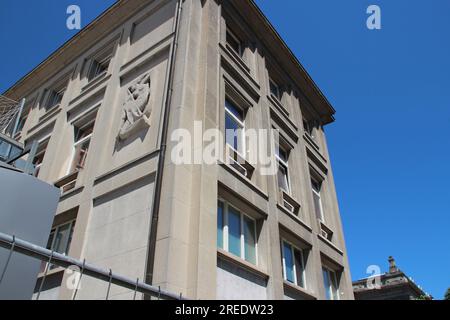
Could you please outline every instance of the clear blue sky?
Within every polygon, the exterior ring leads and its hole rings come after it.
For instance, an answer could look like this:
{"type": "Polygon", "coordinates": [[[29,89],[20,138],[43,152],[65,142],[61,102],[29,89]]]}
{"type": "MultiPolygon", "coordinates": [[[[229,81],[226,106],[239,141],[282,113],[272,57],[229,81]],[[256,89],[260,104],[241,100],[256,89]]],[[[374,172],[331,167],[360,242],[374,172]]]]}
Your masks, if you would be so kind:
{"type": "MultiPolygon", "coordinates": [[[[282,0],[260,0],[256,1],[336,109],[336,122],[326,128],[344,227],[352,275],[354,279],[365,277],[367,265],[378,264],[386,272],[388,255],[393,255],[400,267],[436,298],[442,298],[446,288],[450,286],[450,142],[450,1],[446,0],[348,0],[344,1],[326,0],[282,0]],[[367,6],[378,3],[382,11],[382,31],[369,31],[365,26],[367,6]]],[[[31,1],[2,0],[0,11],[0,91],[1,93],[76,33],[65,28],[66,9],[69,4],[77,4],[81,7],[83,27],[115,1],[111,0],[94,1],[88,0],[51,0],[31,1]]]]}

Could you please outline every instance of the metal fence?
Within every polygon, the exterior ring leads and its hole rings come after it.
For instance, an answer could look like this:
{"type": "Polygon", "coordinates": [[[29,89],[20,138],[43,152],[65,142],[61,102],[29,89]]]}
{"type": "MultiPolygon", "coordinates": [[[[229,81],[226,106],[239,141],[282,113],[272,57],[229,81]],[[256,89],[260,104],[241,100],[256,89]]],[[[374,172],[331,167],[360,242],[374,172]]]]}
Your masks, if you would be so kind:
{"type": "Polygon", "coordinates": [[[9,235],[0,232],[0,247],[7,249],[9,253],[4,265],[0,265],[0,287],[7,273],[11,258],[15,254],[22,254],[42,261],[41,268],[42,273],[37,284],[37,290],[35,290],[35,299],[39,300],[49,273],[53,267],[51,266],[57,266],[66,269],[75,267],[79,272],[79,277],[71,299],[77,299],[79,285],[83,277],[90,277],[103,282],[106,284],[106,288],[104,297],[106,300],[110,299],[111,286],[116,285],[133,291],[132,299],[136,300],[138,293],[142,293],[145,297],[164,300],[184,300],[182,294],[175,294],[154,286],[149,285],[140,281],[139,278],[133,279],[115,273],[110,269],[106,270],[86,262],[47,249],[9,235]]]}

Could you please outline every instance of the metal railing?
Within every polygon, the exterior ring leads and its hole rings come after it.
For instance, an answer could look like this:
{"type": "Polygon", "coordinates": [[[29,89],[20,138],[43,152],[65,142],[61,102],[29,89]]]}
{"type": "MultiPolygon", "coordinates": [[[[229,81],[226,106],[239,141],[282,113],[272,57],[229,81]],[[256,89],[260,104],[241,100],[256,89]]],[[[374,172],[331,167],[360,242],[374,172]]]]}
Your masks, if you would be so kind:
{"type": "Polygon", "coordinates": [[[140,281],[139,278],[133,279],[113,273],[111,269],[106,270],[80,260],[49,250],[26,241],[0,232],[0,247],[7,249],[9,253],[4,266],[0,266],[0,287],[6,274],[12,256],[15,252],[21,254],[28,256],[47,262],[43,276],[40,280],[39,288],[36,298],[38,301],[42,290],[49,270],[51,265],[55,265],[66,269],[70,267],[75,267],[79,268],[81,274],[73,295],[73,300],[75,300],[78,292],[78,285],[83,276],[89,276],[107,282],[106,300],[109,300],[110,290],[112,284],[135,291],[132,299],[135,300],[137,292],[145,295],[160,299],[169,300],[184,300],[182,294],[175,294],[157,287],[149,285],[140,281]]]}

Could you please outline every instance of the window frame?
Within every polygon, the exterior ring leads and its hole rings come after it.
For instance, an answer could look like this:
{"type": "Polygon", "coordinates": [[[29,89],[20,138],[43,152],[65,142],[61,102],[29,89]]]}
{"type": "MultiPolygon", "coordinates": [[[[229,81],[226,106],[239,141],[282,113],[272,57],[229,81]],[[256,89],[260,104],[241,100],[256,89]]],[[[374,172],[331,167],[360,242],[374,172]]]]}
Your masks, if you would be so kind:
{"type": "Polygon", "coordinates": [[[243,57],[244,52],[242,44],[244,43],[242,41],[230,28],[226,28],[226,37],[225,41],[228,46],[241,58],[243,57]],[[228,34],[238,45],[238,51],[236,52],[235,48],[231,45],[230,44],[228,40],[228,34]]]}
{"type": "Polygon", "coordinates": [[[322,266],[322,278],[324,275],[325,272],[328,275],[329,285],[328,289],[325,285],[325,277],[323,280],[324,287],[326,292],[325,293],[327,298],[327,291],[331,298],[326,300],[340,300],[340,295],[339,284],[337,276],[337,272],[328,267],[324,266],[322,266]]]}
{"type": "Polygon", "coordinates": [[[61,104],[63,98],[66,90],[66,87],[61,87],[63,88],[57,88],[49,90],[50,92],[48,97],[47,102],[45,106],[47,111],[52,109],[56,107],[61,104]]]}
{"type": "Polygon", "coordinates": [[[102,58],[100,57],[92,57],[90,65],[88,71],[87,78],[89,83],[98,78],[108,73],[109,67],[111,63],[112,57],[112,55],[108,55],[102,58]],[[103,67],[104,71],[98,72],[99,67],[103,67]],[[93,70],[95,65],[95,75],[93,70]]]}
{"type": "MultiPolygon", "coordinates": [[[[69,167],[67,172],[67,176],[68,175],[77,171],[77,169],[73,168],[78,146],[88,141],[90,142],[94,131],[95,125],[95,119],[94,119],[90,121],[89,121],[85,124],[79,127],[78,127],[74,124],[74,143],[73,143],[71,159],[69,163],[69,167]],[[77,129],[81,130],[84,128],[91,126],[92,124],[92,132],[86,136],[76,141],[75,140],[76,139],[77,129]]],[[[87,154],[86,157],[85,162],[87,159],[87,154]]]]}
{"type": "Polygon", "coordinates": [[[275,158],[278,166],[284,167],[284,168],[286,172],[285,177],[288,190],[283,189],[285,188],[280,187],[278,179],[278,171],[277,174],[277,183],[279,188],[288,194],[291,194],[291,181],[289,175],[289,162],[288,164],[290,154],[290,150],[282,146],[282,139],[280,136],[280,141],[275,146],[276,150],[275,154],[275,158]],[[282,159],[280,155],[280,149],[284,152],[286,153],[286,160],[282,159]]]}
{"type": "MultiPolygon", "coordinates": [[[[74,229],[76,224],[76,219],[73,219],[66,222],[60,224],[53,227],[52,228],[49,234],[46,247],[47,249],[53,251],[51,252],[56,252],[54,246],[55,248],[55,244],[59,230],[63,227],[69,225],[69,232],[67,240],[67,242],[64,247],[65,247],[64,253],[57,253],[67,256],[69,252],[72,241],[74,229]],[[51,237],[53,239],[52,240],[49,247],[49,241],[51,237]]],[[[49,263],[45,261],[41,266],[41,270],[46,268],[48,264],[49,263]]],[[[57,267],[56,265],[51,265],[50,264],[49,269],[53,269],[57,267]]]]}
{"type": "Polygon", "coordinates": [[[46,151],[46,148],[44,149],[38,153],[37,153],[33,159],[34,171],[33,176],[37,178],[39,175],[40,169],[42,166],[46,151]],[[38,162],[37,161],[35,161],[40,159],[42,161],[38,162]]]}
{"type": "Polygon", "coordinates": [[[315,211],[316,218],[323,223],[325,223],[325,217],[322,200],[322,189],[323,181],[319,181],[318,179],[313,176],[311,176],[311,187],[313,198],[313,203],[315,211]],[[314,196],[317,196],[319,200],[319,203],[320,217],[317,217],[317,209],[315,201],[314,196]],[[319,186],[319,190],[316,190],[313,183],[317,183],[319,186]]]}
{"type": "Polygon", "coordinates": [[[303,249],[300,248],[284,238],[281,238],[281,249],[282,259],[283,279],[286,281],[293,284],[306,290],[307,289],[306,272],[306,268],[303,249]],[[287,279],[286,264],[284,249],[284,244],[287,244],[290,248],[293,259],[293,269],[294,281],[293,283],[287,279]],[[295,261],[295,250],[296,250],[300,253],[302,268],[302,280],[304,285],[302,286],[300,285],[298,280],[297,277],[297,267],[295,261]]]}
{"type": "Polygon", "coordinates": [[[225,143],[234,151],[244,159],[246,159],[246,137],[245,133],[246,129],[245,125],[246,115],[245,109],[240,107],[233,99],[227,96],[225,99],[224,107],[225,111],[224,128],[225,126],[225,143]],[[226,121],[228,115],[241,127],[242,136],[240,140],[242,144],[242,151],[238,150],[239,148],[239,144],[237,149],[230,145],[227,139],[227,134],[226,121]],[[242,120],[237,117],[227,106],[228,102],[238,111],[242,111],[242,120]]]}
{"type": "Polygon", "coordinates": [[[282,97],[280,86],[273,78],[269,76],[269,91],[271,96],[275,98],[281,103],[282,97]],[[272,86],[276,88],[276,93],[275,95],[272,91],[272,86]]]}
{"type": "Polygon", "coordinates": [[[226,200],[222,198],[218,198],[217,204],[218,208],[220,202],[222,206],[222,219],[223,217],[222,226],[222,246],[221,248],[217,242],[217,247],[231,254],[236,257],[254,265],[257,266],[259,262],[258,255],[257,224],[257,220],[254,218],[244,213],[235,206],[230,203],[226,200]],[[239,214],[240,224],[240,235],[239,239],[240,243],[240,254],[239,256],[229,251],[229,226],[228,221],[229,209],[230,207],[237,213],[239,214]],[[255,253],[255,262],[246,259],[245,244],[244,221],[245,217],[246,218],[253,222],[253,230],[255,242],[254,255],[255,253]]]}

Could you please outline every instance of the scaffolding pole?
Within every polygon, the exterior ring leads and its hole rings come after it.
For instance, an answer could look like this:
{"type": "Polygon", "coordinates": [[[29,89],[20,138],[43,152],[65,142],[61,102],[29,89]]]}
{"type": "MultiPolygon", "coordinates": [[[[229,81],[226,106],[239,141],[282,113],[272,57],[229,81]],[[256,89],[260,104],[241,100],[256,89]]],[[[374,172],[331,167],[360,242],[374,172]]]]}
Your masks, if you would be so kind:
{"type": "Polygon", "coordinates": [[[77,259],[57,253],[42,247],[0,232],[0,247],[41,260],[49,260],[51,257],[51,263],[60,267],[67,268],[71,266],[75,266],[79,268],[83,268],[83,274],[123,287],[155,297],[168,300],[186,300],[179,294],[175,294],[147,284],[117,274],[113,274],[111,270],[105,270],[77,259]]]}

